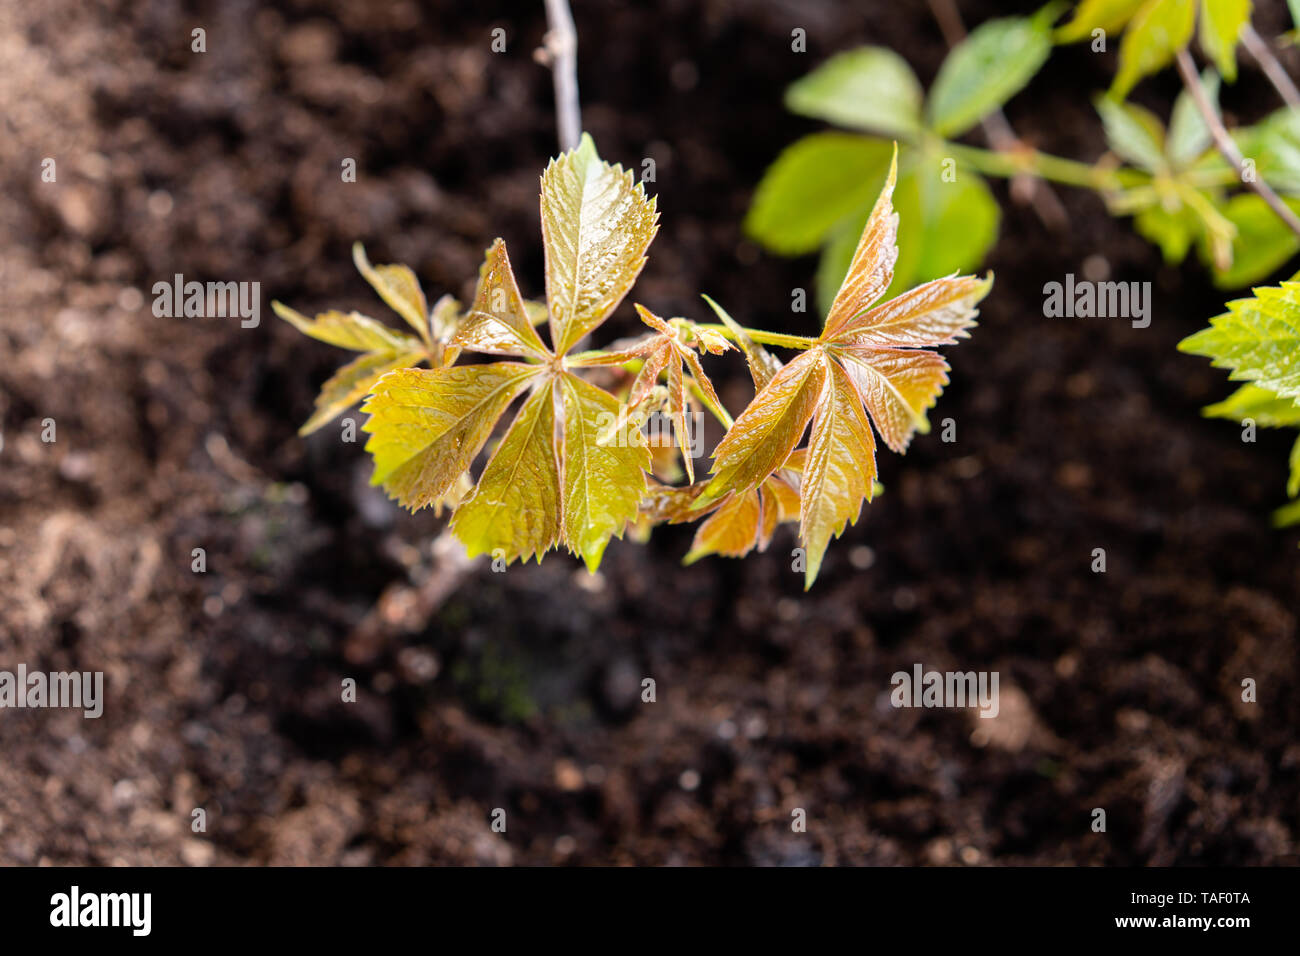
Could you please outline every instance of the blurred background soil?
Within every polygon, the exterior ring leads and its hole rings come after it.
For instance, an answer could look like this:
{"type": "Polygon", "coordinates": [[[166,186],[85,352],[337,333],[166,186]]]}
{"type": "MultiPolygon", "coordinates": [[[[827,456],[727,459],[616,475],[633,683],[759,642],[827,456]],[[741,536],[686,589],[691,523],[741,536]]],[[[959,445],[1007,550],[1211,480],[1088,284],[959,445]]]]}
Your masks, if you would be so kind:
{"type": "MultiPolygon", "coordinates": [[[[691,529],[658,531],[648,546],[614,541],[596,578],[565,554],[499,574],[431,545],[442,522],[401,512],[368,484],[368,457],[333,426],[298,439],[317,388],[345,356],[274,319],[268,301],[359,310],[395,323],[350,264],[349,245],[360,238],[375,262],[409,262],[430,294],[469,295],[485,246],[504,236],[527,296],[543,293],[536,179],[556,145],[549,73],[531,58],[544,33],[543,3],[0,1],[0,424],[0,669],[104,670],[109,698],[99,721],[61,710],[0,712],[0,864],[374,864],[1259,864],[1296,863],[1300,818],[1296,534],[1271,531],[1268,511],[1283,501],[1288,436],[1262,432],[1256,445],[1198,410],[1229,393],[1226,375],[1174,349],[1225,301],[1195,264],[1171,270],[1094,196],[1060,189],[1071,226],[1054,234],[995,183],[1006,214],[991,266],[998,276],[972,340],[948,351],[954,378],[933,415],[957,422],[956,443],[921,436],[905,458],[881,453],[882,496],[830,551],[818,585],[805,596],[785,528],[766,554],[681,567],[691,529]],[[1117,279],[1155,282],[1153,324],[1042,318],[1042,288],[1097,253],[1117,279]],[[889,676],[913,665],[1001,672],[1002,715],[892,709],[889,676]],[[151,285],[178,272],[191,281],[260,281],[263,320],[154,318],[151,285]],[[1242,678],[1258,681],[1259,704],[1240,702],[1242,678]],[[490,832],[492,809],[507,810],[507,833],[490,832]],[[57,160],[57,183],[41,182],[42,158],[57,160]],[[339,702],[344,678],[357,681],[358,702],[339,702]],[[1108,832],[1090,831],[1094,807],[1107,810],[1108,832]],[[1107,549],[1107,574],[1089,570],[1096,547],[1107,549]],[[206,54],[190,52],[193,28],[206,29],[206,54]],[[793,809],[807,810],[807,834],[791,832],[793,809]],[[357,160],[357,182],[339,181],[345,157],[357,160]],[[642,678],[656,680],[657,702],[640,701],[642,678]],[[507,52],[490,52],[493,28],[505,28],[507,52]],[[56,420],[57,442],[40,442],[43,419],[56,420]],[[208,832],[191,832],[191,810],[202,807],[208,832]],[[202,547],[208,572],[191,572],[192,549],[202,547]]],[[[772,259],[739,232],[754,184],[784,145],[818,126],[782,110],[783,87],[832,53],[867,41],[900,50],[928,84],[946,50],[926,3],[668,1],[652,4],[577,2],[584,123],[605,157],[635,168],[654,157],[662,227],[634,296],[662,314],[708,317],[696,294],[709,292],[747,325],[808,333],[816,317],[790,315],[790,289],[811,286],[814,261],[772,259]],[[792,28],[807,30],[808,53],[791,53],[792,28]]],[[[1065,48],[1007,111],[1018,132],[1044,149],[1091,160],[1104,150],[1088,95],[1107,84],[1114,59],[1065,48]]],[[[752,394],[742,363],[728,356],[707,365],[734,410],[752,394]]],[[[1252,74],[1225,100],[1253,120],[1273,99],[1252,74]]],[[[1031,4],[960,3],[967,25],[1031,4]]],[[[1138,98],[1165,112],[1175,90],[1169,77],[1144,85],[1138,98]]],[[[1256,25],[1280,33],[1284,5],[1261,2],[1256,25]]],[[[628,302],[598,337],[638,328],[628,302]]]]}

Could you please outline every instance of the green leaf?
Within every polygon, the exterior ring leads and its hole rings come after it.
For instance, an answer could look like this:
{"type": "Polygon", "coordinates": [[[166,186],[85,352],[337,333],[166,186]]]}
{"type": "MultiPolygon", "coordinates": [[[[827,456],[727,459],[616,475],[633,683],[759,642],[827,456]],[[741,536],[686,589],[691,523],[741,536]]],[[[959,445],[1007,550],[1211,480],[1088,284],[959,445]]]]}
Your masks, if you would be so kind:
{"type": "Polygon", "coordinates": [[[541,215],[551,335],[555,353],[560,356],[604,321],[629,291],[645,262],[645,253],[656,231],[657,216],[654,199],[647,200],[643,185],[634,182],[633,174],[601,160],[589,135],[583,134],[580,146],[551,161],[541,179],[541,215]]]}
{"type": "MultiPolygon", "coordinates": [[[[1300,239],[1278,217],[1261,197],[1253,194],[1242,194],[1230,198],[1219,210],[1238,230],[1232,246],[1232,262],[1228,269],[1222,271],[1213,265],[1213,256],[1207,246],[1202,249],[1202,259],[1214,269],[1213,278],[1216,286],[1227,289],[1242,288],[1267,278],[1300,251],[1300,239]]],[[[1288,206],[1300,213],[1300,200],[1284,199],[1288,206]]]]}
{"type": "Polygon", "coordinates": [[[1084,0],[1076,9],[1072,19],[1056,31],[1054,38],[1057,43],[1071,43],[1091,37],[1093,30],[1100,29],[1107,34],[1118,33],[1148,0],[1084,0]]]}
{"type": "Polygon", "coordinates": [[[1217,66],[1220,73],[1231,83],[1236,80],[1236,64],[1235,49],[1243,28],[1249,21],[1251,10],[1251,0],[1201,0],[1201,7],[1198,38],[1203,51],[1217,66]]]}
{"type": "MultiPolygon", "coordinates": [[[[1212,143],[1211,131],[1190,93],[1184,89],[1175,100],[1166,146],[1166,150],[1170,165],[1176,169],[1183,169],[1201,156],[1212,143]]],[[[1208,68],[1202,75],[1201,81],[1210,102],[1217,113],[1220,82],[1218,73],[1208,68]]]]}
{"type": "Polygon", "coordinates": [[[1283,108],[1271,114],[1253,126],[1238,130],[1235,136],[1243,156],[1254,161],[1257,175],[1281,192],[1300,192],[1300,111],[1283,108]]]}
{"type": "Polygon", "coordinates": [[[762,177],[744,224],[745,232],[771,250],[783,255],[798,255],[814,251],[836,224],[860,207],[873,201],[894,149],[889,142],[843,133],[825,132],[806,136],[785,149],[762,177]]]}
{"type": "Polygon", "coordinates": [[[942,66],[931,89],[927,107],[931,128],[942,137],[959,136],[1001,106],[1028,83],[1048,58],[1052,49],[1051,24],[1061,7],[1051,4],[1035,16],[997,19],[984,22],[951,51],[942,66]]]}
{"type": "Polygon", "coordinates": [[[1288,496],[1294,498],[1300,495],[1300,437],[1298,437],[1292,448],[1289,459],[1290,471],[1287,488],[1288,496]]]}
{"type": "Polygon", "coordinates": [[[1109,148],[1123,159],[1151,173],[1167,168],[1165,149],[1165,129],[1159,118],[1148,110],[1134,104],[1124,103],[1104,97],[1098,97],[1095,104],[1101,119],[1109,148]]]}
{"type": "Polygon", "coordinates": [[[1300,524],[1300,500],[1295,500],[1273,512],[1273,527],[1281,528],[1300,524]]]}
{"type": "Polygon", "coordinates": [[[1191,38],[1195,24],[1196,0],[1148,0],[1134,16],[1123,36],[1119,53],[1120,67],[1109,95],[1122,100],[1141,78],[1159,71],[1172,62],[1177,52],[1186,46],[1191,38]]]}
{"type": "Polygon", "coordinates": [[[1139,210],[1134,217],[1134,227],[1140,235],[1160,248],[1165,262],[1171,264],[1178,264],[1184,260],[1190,247],[1202,230],[1202,222],[1195,212],[1180,203],[1173,211],[1165,209],[1162,204],[1157,203],[1139,210]]]}
{"type": "Polygon", "coordinates": [[[1263,427],[1277,427],[1300,426],[1300,403],[1290,398],[1279,397],[1276,393],[1252,384],[1242,386],[1227,399],[1204,408],[1203,413],[1206,417],[1227,419],[1240,422],[1248,418],[1263,427]]]}
{"type": "Polygon", "coordinates": [[[426,299],[414,272],[406,265],[383,265],[376,267],[371,265],[360,241],[353,244],[353,259],[357,268],[385,302],[408,322],[426,343],[431,341],[428,323],[426,299]]]}
{"type": "Polygon", "coordinates": [[[622,416],[622,406],[613,396],[568,372],[559,379],[564,408],[563,503],[563,534],[568,548],[583,559],[590,572],[597,570],[611,535],[621,537],[627,525],[636,519],[640,502],[646,490],[645,477],[651,466],[650,454],[641,431],[622,416]],[[621,422],[611,435],[609,426],[621,422]]]}
{"type": "Polygon", "coordinates": [[[552,387],[548,384],[535,390],[527,399],[486,466],[471,496],[458,505],[451,520],[450,530],[465,546],[470,557],[501,552],[508,563],[520,557],[526,561],[534,555],[538,558],[556,544],[560,535],[561,502],[559,472],[554,445],[555,419],[552,387]]]}
{"type": "Polygon", "coordinates": [[[1249,381],[1282,397],[1300,400],[1300,281],[1289,280],[1276,287],[1256,288],[1254,298],[1233,300],[1227,304],[1228,312],[1212,319],[1209,327],[1183,340],[1178,346],[1181,351],[1211,358],[1215,367],[1230,369],[1232,380],[1249,381]]]}
{"type": "Polygon", "coordinates": [[[362,429],[371,435],[365,446],[376,462],[371,484],[380,485],[404,506],[416,511],[442,497],[470,466],[509,404],[541,370],[539,366],[506,362],[430,370],[408,369],[390,372],[380,380],[362,410],[371,416],[362,429]]]}
{"type": "Polygon", "coordinates": [[[939,164],[926,168],[918,168],[912,177],[913,186],[900,188],[896,203],[901,222],[899,237],[900,252],[894,281],[888,294],[893,294],[922,282],[979,268],[997,239],[1000,207],[979,175],[959,167],[956,182],[943,182],[939,164]],[[899,273],[907,273],[909,278],[900,278],[899,273]]]}
{"type": "Polygon", "coordinates": [[[785,95],[786,108],[795,113],[827,121],[840,126],[897,136],[909,135],[919,130],[923,91],[912,70],[902,58],[888,48],[870,46],[842,52],[790,86],[785,95]]]}

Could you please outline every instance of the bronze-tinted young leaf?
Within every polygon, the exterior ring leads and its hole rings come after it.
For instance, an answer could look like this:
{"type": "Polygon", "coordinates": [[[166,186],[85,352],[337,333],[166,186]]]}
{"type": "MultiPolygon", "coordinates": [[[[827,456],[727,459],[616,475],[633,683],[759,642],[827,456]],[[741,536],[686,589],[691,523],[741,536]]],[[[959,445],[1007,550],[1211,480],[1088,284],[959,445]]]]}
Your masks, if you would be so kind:
{"type": "Polygon", "coordinates": [[[915,431],[924,424],[926,411],[932,406],[948,381],[949,364],[940,354],[924,350],[875,349],[849,347],[838,352],[845,370],[853,380],[880,435],[890,449],[901,454],[905,452],[915,431]]]}
{"type": "Polygon", "coordinates": [[[987,293],[992,284],[992,275],[982,280],[972,276],[942,278],[930,281],[877,306],[847,322],[824,339],[839,343],[880,348],[925,347],[956,344],[959,339],[968,337],[968,329],[975,326],[974,319],[978,312],[975,306],[987,293]]]}
{"type": "Polygon", "coordinates": [[[701,506],[729,492],[743,492],[755,487],[786,460],[804,432],[821,392],[825,376],[822,350],[814,349],[801,354],[784,367],[755,397],[751,404],[737,419],[714,451],[713,477],[697,502],[701,506]]]}
{"type": "Polygon", "coordinates": [[[694,510],[693,505],[695,500],[703,490],[703,483],[681,486],[672,486],[664,484],[653,478],[647,481],[647,488],[640,505],[640,514],[653,525],[662,523],[675,524],[691,522],[700,518],[713,509],[694,510]]]}
{"type": "Polygon", "coordinates": [[[800,486],[801,512],[800,536],[806,547],[805,589],[809,588],[816,578],[831,537],[840,535],[848,522],[856,522],[863,500],[871,497],[875,477],[874,440],[862,406],[862,401],[852,380],[838,364],[824,358],[827,378],[823,397],[814,416],[809,446],[800,486]]]}
{"type": "Polygon", "coordinates": [[[596,571],[611,536],[622,536],[625,527],[636,518],[651,463],[643,434],[629,421],[613,430],[613,434],[605,437],[610,425],[624,416],[619,401],[606,392],[568,372],[557,379],[564,410],[561,477],[563,492],[562,525],[565,542],[572,552],[582,557],[589,571],[596,571]]]}
{"type": "Polygon", "coordinates": [[[418,280],[412,270],[404,265],[383,265],[375,267],[370,264],[361,242],[353,244],[353,259],[357,268],[385,302],[408,322],[426,343],[432,340],[428,325],[427,302],[418,280]]]}
{"type": "Polygon", "coordinates": [[[639,401],[638,393],[655,383],[660,372],[666,368],[668,380],[668,410],[673,422],[689,482],[694,483],[694,470],[686,415],[688,410],[687,381],[683,371],[683,363],[690,368],[692,380],[706,401],[720,409],[721,403],[711,382],[704,372],[694,351],[678,339],[675,328],[637,303],[636,310],[644,322],[659,333],[663,353],[661,362],[658,355],[652,355],[654,362],[648,359],[631,397],[631,404],[636,405],[639,401]]]}
{"type": "Polygon", "coordinates": [[[759,491],[752,490],[727,496],[698,528],[691,549],[683,561],[688,565],[707,555],[716,554],[726,557],[741,557],[753,550],[759,538],[762,513],[759,491]]]}
{"type": "Polygon", "coordinates": [[[822,338],[832,339],[852,320],[870,307],[886,290],[892,281],[894,267],[898,257],[897,237],[899,218],[892,205],[892,196],[897,178],[897,150],[896,146],[886,181],[864,228],[846,276],[829,309],[822,338]]]}
{"type": "Polygon", "coordinates": [[[681,488],[659,488],[650,492],[650,506],[643,506],[643,512],[651,522],[681,523],[707,517],[698,530],[684,563],[689,564],[707,555],[742,557],[755,549],[762,551],[766,549],[779,522],[800,520],[800,495],[784,477],[773,475],[765,479],[757,489],[741,494],[729,494],[700,510],[693,507],[702,489],[702,485],[691,485],[681,488]]]}
{"type": "Polygon", "coordinates": [[[601,160],[590,137],[584,134],[580,146],[552,161],[541,178],[541,215],[552,342],[556,355],[566,353],[575,343],[601,323],[615,308],[633,284],[645,261],[644,254],[656,231],[655,200],[646,198],[643,186],[634,182],[633,174],[601,160]]]}
{"type": "Polygon", "coordinates": [[[371,435],[365,446],[376,462],[371,484],[380,485],[404,506],[416,511],[445,494],[461,473],[468,469],[505,409],[539,372],[539,366],[501,362],[492,364],[423,370],[409,369],[390,372],[380,380],[362,410],[372,416],[362,428],[371,435]]]}
{"type": "Polygon", "coordinates": [[[513,273],[504,241],[498,238],[487,251],[473,305],[451,341],[451,346],[491,354],[524,355],[542,358],[550,354],[533,326],[513,273]]]}
{"type": "Polygon", "coordinates": [[[659,375],[667,368],[673,353],[670,347],[665,343],[659,342],[648,349],[641,369],[634,380],[628,395],[628,405],[632,408],[637,408],[645,401],[657,384],[659,375]]]}
{"type": "Polygon", "coordinates": [[[520,557],[525,561],[535,555],[540,562],[541,555],[559,542],[561,509],[559,472],[554,444],[555,422],[553,391],[548,381],[531,394],[488,462],[472,494],[454,511],[450,529],[465,546],[470,557],[501,552],[508,563],[520,557]]]}
{"type": "MultiPolygon", "coordinates": [[[[781,519],[781,501],[770,488],[779,482],[775,477],[769,476],[759,487],[761,515],[756,546],[759,551],[765,551],[781,519]]],[[[799,517],[796,509],[795,520],[799,517]]]]}
{"type": "Polygon", "coordinates": [[[299,430],[299,435],[305,436],[314,432],[368,394],[376,382],[387,372],[416,365],[426,357],[423,347],[413,340],[417,348],[407,352],[371,352],[363,355],[339,369],[323,386],[315,401],[316,411],[299,430]]]}

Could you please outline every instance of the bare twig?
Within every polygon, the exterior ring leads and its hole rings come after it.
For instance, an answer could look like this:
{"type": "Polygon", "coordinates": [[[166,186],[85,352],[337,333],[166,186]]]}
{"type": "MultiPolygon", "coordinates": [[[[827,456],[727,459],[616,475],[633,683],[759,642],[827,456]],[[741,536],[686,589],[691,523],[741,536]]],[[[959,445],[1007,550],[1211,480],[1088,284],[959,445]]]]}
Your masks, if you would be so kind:
{"type": "MultiPolygon", "coordinates": [[[[1050,228],[1061,228],[1067,223],[1068,217],[1063,206],[1053,191],[1043,180],[1028,173],[1020,173],[1011,179],[1012,196],[1021,202],[1030,202],[1041,221],[1050,228]]],[[[1000,108],[981,120],[981,125],[990,145],[998,152],[1014,153],[1023,145],[1000,108]]],[[[966,32],[954,0],[928,0],[931,10],[949,47],[955,47],[965,39],[966,32]]]]}
{"type": "MultiPolygon", "coordinates": [[[[1182,80],[1208,127],[1218,150],[1229,163],[1242,175],[1244,168],[1244,160],[1239,150],[1221,121],[1202,84],[1195,63],[1185,47],[1178,52],[1176,62],[1182,80]]],[[[1243,175],[1242,180],[1254,190],[1291,230],[1300,236],[1300,219],[1280,198],[1267,182],[1257,175],[1247,181],[1243,175]]]]}
{"type": "Polygon", "coordinates": [[[1268,45],[1248,21],[1241,34],[1242,43],[1288,106],[1294,109],[1300,109],[1300,92],[1268,45]]]}
{"type": "Polygon", "coordinates": [[[417,586],[401,583],[389,584],[377,602],[354,628],[344,643],[344,656],[349,663],[357,665],[370,664],[394,647],[401,633],[417,633],[425,629],[448,597],[483,563],[482,559],[468,559],[463,546],[445,528],[434,540],[431,550],[433,562],[427,578],[417,586]]]}
{"type": "Polygon", "coordinates": [[[582,132],[577,77],[577,34],[568,0],[545,0],[548,28],[539,58],[551,67],[553,74],[559,145],[562,152],[578,147],[582,132]]]}

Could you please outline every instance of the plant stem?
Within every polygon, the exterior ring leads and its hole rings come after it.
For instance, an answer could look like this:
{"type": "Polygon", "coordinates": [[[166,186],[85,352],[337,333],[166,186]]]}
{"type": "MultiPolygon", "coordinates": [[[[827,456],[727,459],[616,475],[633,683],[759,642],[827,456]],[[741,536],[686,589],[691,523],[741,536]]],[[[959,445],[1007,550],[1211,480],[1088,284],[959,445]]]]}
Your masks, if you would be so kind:
{"type": "Polygon", "coordinates": [[[1255,60],[1281,97],[1293,109],[1300,109],[1300,92],[1267,44],[1248,21],[1241,33],[1242,44],[1255,60]]]}
{"type": "Polygon", "coordinates": [[[579,144],[582,130],[577,79],[577,35],[568,0],[545,0],[548,28],[542,52],[553,73],[559,144],[561,152],[575,149],[579,144]]]}
{"type": "Polygon", "coordinates": [[[987,150],[949,142],[943,148],[952,152],[953,156],[983,174],[1011,178],[1029,172],[1046,180],[1096,191],[1111,191],[1146,183],[1150,177],[1136,170],[1122,169],[1111,170],[1033,150],[1012,153],[987,150]]]}
{"type": "MultiPolygon", "coordinates": [[[[1205,91],[1190,53],[1184,48],[1177,53],[1177,66],[1184,85],[1209,128],[1217,148],[1227,161],[1241,173],[1245,162],[1238,148],[1228,133],[1205,91]]],[[[1247,183],[1294,233],[1300,236],[1300,219],[1261,177],[1255,176],[1247,183]]]]}
{"type": "MultiPolygon", "coordinates": [[[[806,350],[816,344],[817,340],[812,337],[791,335],[747,328],[743,330],[755,343],[800,350],[806,350]]],[[[696,327],[718,332],[731,341],[737,341],[735,334],[726,326],[721,324],[713,324],[695,323],[696,327]]]]}
{"type": "Polygon", "coordinates": [[[693,378],[687,381],[692,392],[705,408],[715,416],[725,429],[730,429],[734,422],[731,415],[720,404],[714,403],[693,378]]]}
{"type": "MultiPolygon", "coordinates": [[[[1012,178],[1011,195],[1019,201],[1030,203],[1042,222],[1050,228],[1061,229],[1069,221],[1064,207],[1045,181],[1031,172],[1023,171],[1012,178]]],[[[929,0],[931,10],[950,49],[959,45],[968,37],[955,0],[929,0]]],[[[981,120],[981,126],[990,145],[999,152],[1011,152],[1022,143],[1001,109],[997,108],[981,120]]]]}

